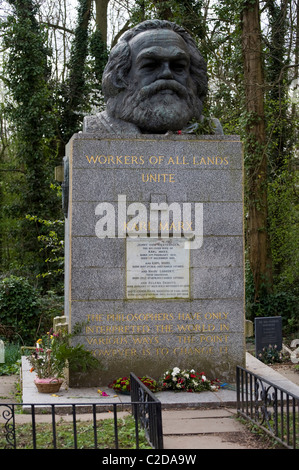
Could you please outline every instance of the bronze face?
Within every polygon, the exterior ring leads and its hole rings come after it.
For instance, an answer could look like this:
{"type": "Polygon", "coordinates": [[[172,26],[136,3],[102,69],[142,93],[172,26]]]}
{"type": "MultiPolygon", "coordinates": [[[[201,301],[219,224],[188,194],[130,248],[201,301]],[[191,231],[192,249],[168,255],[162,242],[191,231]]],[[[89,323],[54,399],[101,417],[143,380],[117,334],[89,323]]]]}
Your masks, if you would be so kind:
{"type": "Polygon", "coordinates": [[[207,82],[206,65],[198,49],[196,44],[184,29],[170,22],[159,20],[148,20],[127,31],[112,50],[103,74],[102,89],[107,109],[89,121],[93,123],[86,128],[93,129],[103,127],[103,132],[110,131],[117,133],[158,133],[163,134],[168,131],[177,131],[185,128],[192,119],[200,120],[204,101],[207,91],[207,82]]]}
{"type": "Polygon", "coordinates": [[[179,35],[172,31],[162,30],[148,31],[138,35],[130,41],[129,45],[131,49],[132,64],[131,66],[130,77],[139,88],[150,85],[159,80],[165,81],[165,93],[171,93],[171,87],[167,89],[167,81],[173,80],[185,87],[190,86],[191,79],[189,70],[190,66],[190,55],[184,41],[179,35]]]}

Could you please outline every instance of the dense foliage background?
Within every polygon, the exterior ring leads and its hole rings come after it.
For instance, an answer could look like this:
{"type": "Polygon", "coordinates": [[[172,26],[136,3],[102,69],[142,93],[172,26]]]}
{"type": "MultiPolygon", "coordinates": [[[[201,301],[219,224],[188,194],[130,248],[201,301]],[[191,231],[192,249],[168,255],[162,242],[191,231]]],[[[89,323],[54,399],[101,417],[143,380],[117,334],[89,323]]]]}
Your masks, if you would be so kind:
{"type": "Polygon", "coordinates": [[[23,335],[22,342],[28,342],[38,330],[63,310],[63,252],[64,220],[61,205],[61,189],[54,177],[54,168],[62,163],[65,145],[74,132],[81,130],[83,115],[102,108],[101,77],[110,49],[125,30],[146,19],[161,18],[177,22],[185,27],[196,40],[208,64],[209,92],[205,113],[219,118],[226,134],[239,134],[244,144],[246,221],[245,226],[246,254],[246,316],[252,320],[257,316],[282,315],[285,332],[298,336],[299,269],[298,221],[299,215],[298,192],[299,155],[298,151],[299,87],[298,73],[299,53],[299,0],[223,0],[215,2],[210,0],[135,0],[8,0],[0,2],[1,30],[0,121],[1,129],[0,154],[0,336],[23,335]],[[30,310],[30,321],[24,326],[30,310]]]}

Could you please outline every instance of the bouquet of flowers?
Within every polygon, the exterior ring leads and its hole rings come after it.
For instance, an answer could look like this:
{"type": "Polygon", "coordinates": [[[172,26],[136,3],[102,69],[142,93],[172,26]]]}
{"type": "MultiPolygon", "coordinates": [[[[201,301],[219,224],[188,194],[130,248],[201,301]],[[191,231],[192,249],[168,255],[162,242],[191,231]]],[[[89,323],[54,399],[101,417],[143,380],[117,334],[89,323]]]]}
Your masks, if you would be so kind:
{"type": "Polygon", "coordinates": [[[283,361],[283,356],[282,351],[280,351],[276,345],[272,346],[271,343],[268,347],[264,347],[260,353],[259,352],[258,359],[261,361],[266,364],[270,364],[279,363],[283,361]]]}
{"type": "MultiPolygon", "coordinates": [[[[116,391],[124,393],[130,393],[130,378],[128,377],[121,377],[115,380],[109,385],[109,389],[110,387],[116,391]]],[[[156,381],[146,376],[142,377],[138,377],[144,385],[148,388],[153,392],[157,392],[158,390],[158,385],[156,381]]]]}
{"type": "Polygon", "coordinates": [[[73,334],[62,331],[55,333],[51,330],[44,336],[37,340],[34,353],[30,356],[28,356],[28,360],[32,367],[30,371],[35,371],[39,379],[56,378],[64,378],[67,366],[70,371],[87,373],[102,368],[101,364],[97,358],[93,356],[92,351],[85,349],[81,343],[73,345],[70,340],[80,333],[82,325],[76,323],[73,334]]]}
{"type": "Polygon", "coordinates": [[[61,378],[65,375],[64,374],[65,363],[56,359],[55,354],[52,352],[55,347],[54,343],[57,338],[58,340],[58,335],[53,334],[49,331],[44,337],[37,340],[35,350],[31,356],[28,356],[28,360],[31,365],[32,366],[30,370],[31,372],[35,371],[39,379],[54,378],[52,377],[61,378]]]}
{"type": "Polygon", "coordinates": [[[214,391],[219,389],[219,380],[212,381],[208,380],[204,372],[198,373],[193,369],[189,370],[181,370],[177,367],[175,367],[171,370],[169,370],[164,373],[161,379],[162,390],[167,391],[171,390],[178,391],[193,392],[210,391],[214,391]]]}

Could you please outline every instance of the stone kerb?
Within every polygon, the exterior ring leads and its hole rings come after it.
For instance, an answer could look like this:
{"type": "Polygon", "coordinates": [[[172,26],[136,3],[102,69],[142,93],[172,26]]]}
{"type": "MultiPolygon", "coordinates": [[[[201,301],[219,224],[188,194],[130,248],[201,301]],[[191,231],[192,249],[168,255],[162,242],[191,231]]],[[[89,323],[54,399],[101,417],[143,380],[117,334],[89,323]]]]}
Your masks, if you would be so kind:
{"type": "Polygon", "coordinates": [[[238,136],[143,136],[113,138],[82,133],[74,135],[67,148],[69,167],[69,204],[66,222],[66,270],[65,314],[71,327],[77,322],[87,322],[81,341],[101,359],[106,369],[101,378],[104,383],[120,375],[127,375],[131,372],[158,377],[169,367],[178,366],[205,370],[207,374],[228,380],[234,377],[236,365],[245,362],[244,317],[243,177],[242,147],[238,136]]]}

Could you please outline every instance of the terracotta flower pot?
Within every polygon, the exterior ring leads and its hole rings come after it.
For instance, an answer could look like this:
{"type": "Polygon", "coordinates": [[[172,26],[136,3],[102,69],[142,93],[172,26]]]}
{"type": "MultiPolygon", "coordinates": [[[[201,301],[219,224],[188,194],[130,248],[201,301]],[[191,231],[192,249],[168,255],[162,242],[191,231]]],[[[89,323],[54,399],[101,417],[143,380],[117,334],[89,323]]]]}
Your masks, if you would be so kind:
{"type": "Polygon", "coordinates": [[[40,393],[55,393],[59,391],[61,386],[63,382],[63,380],[58,378],[53,377],[51,378],[46,378],[42,379],[36,378],[34,382],[37,388],[40,393]]]}

